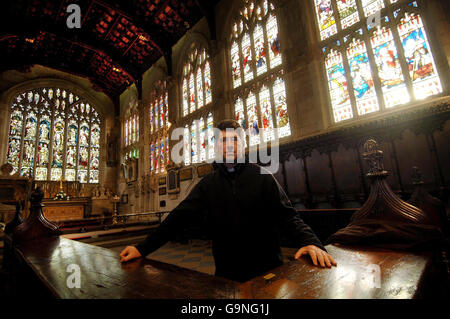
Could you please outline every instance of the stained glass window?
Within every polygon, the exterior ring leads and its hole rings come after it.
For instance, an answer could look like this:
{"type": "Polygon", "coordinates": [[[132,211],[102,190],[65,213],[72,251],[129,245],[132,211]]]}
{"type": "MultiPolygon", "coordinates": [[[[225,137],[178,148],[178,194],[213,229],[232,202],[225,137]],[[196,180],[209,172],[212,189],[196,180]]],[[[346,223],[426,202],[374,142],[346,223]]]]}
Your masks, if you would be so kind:
{"type": "Polygon", "coordinates": [[[101,124],[99,116],[95,109],[85,100],[67,90],[58,88],[39,88],[26,91],[16,96],[11,107],[10,124],[7,155],[7,161],[13,165],[14,172],[18,172],[23,176],[33,177],[37,180],[51,180],[56,181],[63,178],[68,181],[79,181],[83,183],[99,183],[99,169],[101,124]]]}
{"type": "Polygon", "coordinates": [[[245,129],[247,128],[245,118],[244,111],[244,107],[243,100],[240,98],[238,98],[235,104],[235,120],[238,121],[242,128],[245,129]]]}
{"type": "Polygon", "coordinates": [[[183,116],[187,115],[209,104],[212,100],[211,93],[211,73],[209,61],[209,56],[205,49],[198,49],[194,43],[188,55],[188,58],[183,68],[182,92],[183,108],[183,116]]]}
{"type": "Polygon", "coordinates": [[[152,173],[155,169],[154,164],[154,146],[152,143],[150,146],[150,170],[152,173]]]}
{"type": "Polygon", "coordinates": [[[231,53],[232,61],[231,60],[232,66],[233,87],[238,87],[241,83],[241,67],[240,62],[241,58],[238,43],[234,42],[231,49],[231,53]]]}
{"type": "Polygon", "coordinates": [[[367,17],[374,14],[378,11],[384,8],[384,0],[361,0],[362,2],[363,10],[366,17],[367,17]]]}
{"type": "Polygon", "coordinates": [[[198,139],[197,141],[198,130],[197,121],[194,121],[191,126],[191,131],[190,129],[191,137],[191,161],[193,164],[198,162],[198,139]]]}
{"type": "Polygon", "coordinates": [[[331,0],[314,0],[319,27],[321,39],[323,40],[337,33],[337,27],[333,8],[331,0]]]}
{"type": "Polygon", "coordinates": [[[329,89],[333,112],[334,118],[336,122],[348,119],[353,117],[352,109],[347,84],[342,55],[340,52],[332,50],[326,58],[326,67],[329,89]]]}
{"type": "Polygon", "coordinates": [[[158,81],[155,86],[155,90],[153,94],[152,100],[149,110],[150,114],[149,118],[150,122],[150,141],[152,141],[150,147],[150,169],[151,173],[164,173],[169,162],[169,138],[168,140],[169,119],[168,91],[165,81],[158,81]]]}
{"type": "Polygon", "coordinates": [[[252,146],[264,142],[273,141],[278,135],[278,138],[289,136],[291,133],[286,101],[286,95],[285,82],[280,76],[283,70],[279,67],[282,63],[282,58],[277,19],[274,6],[270,1],[266,0],[253,1],[247,0],[238,17],[234,22],[232,27],[231,48],[230,53],[231,57],[232,75],[236,98],[234,103],[235,113],[235,118],[248,133],[248,145],[252,146]],[[253,86],[250,93],[243,89],[248,87],[253,86]],[[270,81],[267,74],[272,75],[270,81]]]}
{"type": "Polygon", "coordinates": [[[185,166],[190,165],[191,161],[190,142],[190,133],[188,125],[186,125],[184,129],[184,137],[183,139],[184,143],[184,147],[183,151],[185,162],[185,166]]]}
{"type": "Polygon", "coordinates": [[[374,32],[373,36],[371,38],[371,42],[377,67],[384,99],[385,106],[388,108],[409,102],[410,100],[400,63],[398,54],[390,28],[383,28],[374,32]]]}
{"type": "Polygon", "coordinates": [[[241,125],[244,129],[248,128],[249,142],[250,146],[256,145],[260,143],[260,137],[263,137],[264,142],[273,141],[277,134],[279,139],[291,135],[290,123],[287,111],[285,82],[282,78],[278,77],[270,86],[265,85],[259,90],[255,92],[250,92],[246,99],[238,98],[235,102],[235,118],[241,125]],[[247,121],[249,125],[246,125],[247,121]]]}
{"type": "Polygon", "coordinates": [[[376,111],[379,109],[370,65],[366,47],[364,41],[354,40],[349,46],[347,50],[347,56],[349,63],[353,87],[355,95],[357,109],[359,115],[362,115],[376,111]]]}
{"type": "Polygon", "coordinates": [[[208,159],[212,159],[215,157],[215,153],[214,148],[215,138],[213,128],[213,117],[211,113],[209,113],[207,119],[207,149],[208,159]]]}
{"type": "Polygon", "coordinates": [[[290,126],[289,119],[287,111],[286,94],[285,83],[281,78],[277,78],[273,86],[273,91],[274,107],[276,118],[276,125],[278,129],[278,138],[283,138],[283,137],[291,135],[291,131],[290,126]]]}
{"type": "Polygon", "coordinates": [[[211,159],[215,158],[214,147],[215,138],[213,128],[213,117],[212,113],[208,113],[206,120],[203,117],[198,120],[194,120],[191,125],[185,125],[184,132],[184,146],[183,151],[184,155],[185,165],[188,165],[196,163],[201,163],[207,159],[211,159]]]}
{"type": "Polygon", "coordinates": [[[234,23],[232,29],[232,43],[230,52],[232,71],[233,87],[236,88],[249,81],[265,73],[269,70],[276,67],[282,63],[280,43],[278,35],[278,26],[273,5],[266,0],[264,1],[247,1],[238,18],[234,23]]]}
{"type": "Polygon", "coordinates": [[[127,146],[135,144],[140,141],[139,140],[139,116],[136,112],[138,111],[133,109],[132,113],[125,122],[124,129],[124,136],[125,146],[127,146]]]}
{"type": "Polygon", "coordinates": [[[405,14],[398,26],[398,30],[407,64],[408,64],[409,74],[412,82],[414,94],[417,99],[422,99],[435,94],[442,92],[442,86],[438,75],[437,70],[421,17],[416,14],[405,14]]]}
{"type": "Polygon", "coordinates": [[[260,125],[258,119],[258,111],[255,94],[253,93],[254,92],[250,93],[246,101],[247,109],[246,107],[249,126],[249,132],[250,146],[252,146],[260,143],[259,129],[260,125]]]}
{"type": "Polygon", "coordinates": [[[355,0],[337,0],[337,5],[340,19],[341,23],[342,29],[344,29],[358,22],[359,20],[359,16],[358,11],[355,0]]]}
{"type": "Polygon", "coordinates": [[[404,1],[392,0],[312,0],[316,6],[316,12],[321,12],[323,19],[319,13],[317,21],[323,46],[325,71],[327,76],[329,95],[334,121],[338,122],[391,108],[442,93],[443,89],[427,35],[420,13],[423,1],[405,2],[410,6],[403,6],[404,1]],[[331,17],[337,17],[340,23],[333,23],[336,32],[323,33],[331,27],[324,28],[325,12],[331,17]],[[349,34],[344,29],[354,25],[356,31],[349,34]],[[372,15],[379,15],[380,19],[372,19],[372,15]],[[364,18],[360,16],[358,8],[361,8],[364,18]],[[337,8],[338,15],[334,15],[333,8],[337,8]]]}

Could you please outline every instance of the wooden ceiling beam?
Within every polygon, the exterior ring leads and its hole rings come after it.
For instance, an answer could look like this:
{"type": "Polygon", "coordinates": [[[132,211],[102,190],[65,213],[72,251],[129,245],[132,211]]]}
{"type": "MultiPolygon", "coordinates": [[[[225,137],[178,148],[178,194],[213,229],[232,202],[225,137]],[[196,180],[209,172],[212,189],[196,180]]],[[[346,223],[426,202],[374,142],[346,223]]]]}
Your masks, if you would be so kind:
{"type": "Polygon", "coordinates": [[[110,50],[106,50],[99,47],[100,42],[95,41],[84,35],[84,33],[74,30],[62,32],[56,28],[48,28],[32,29],[22,25],[20,26],[10,26],[12,31],[2,35],[0,33],[0,41],[6,37],[4,36],[9,36],[13,35],[21,37],[37,37],[41,31],[53,35],[57,38],[103,54],[109,57],[117,67],[122,69],[134,79],[142,72],[137,69],[123,58],[123,56],[110,50]],[[74,35],[74,38],[67,38],[71,35],[74,35]]]}
{"type": "MultiPolygon", "coordinates": [[[[95,0],[97,4],[98,3],[107,8],[112,9],[116,11],[121,15],[127,19],[132,23],[138,28],[143,30],[148,36],[147,40],[151,43],[154,48],[162,55],[164,54],[164,53],[161,47],[158,43],[153,40],[152,32],[149,32],[149,29],[145,27],[145,23],[136,17],[134,13],[130,13],[123,10],[119,8],[115,7],[112,8],[111,5],[104,2],[100,0],[95,0]]],[[[156,30],[160,29],[153,25],[152,25],[150,29],[156,30]]]]}

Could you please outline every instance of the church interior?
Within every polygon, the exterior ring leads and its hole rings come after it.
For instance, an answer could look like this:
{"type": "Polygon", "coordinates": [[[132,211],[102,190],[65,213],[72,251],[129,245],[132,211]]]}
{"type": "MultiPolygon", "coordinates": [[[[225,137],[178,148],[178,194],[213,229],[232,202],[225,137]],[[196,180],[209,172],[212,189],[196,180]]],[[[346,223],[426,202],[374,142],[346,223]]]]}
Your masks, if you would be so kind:
{"type": "Polygon", "coordinates": [[[19,0],[3,3],[0,42],[0,240],[0,296],[42,295],[51,298],[246,298],[327,298],[448,299],[450,295],[449,231],[450,175],[450,44],[447,0],[252,0],[19,0]],[[185,228],[171,241],[143,259],[127,264],[120,264],[118,255],[124,247],[142,242],[183,201],[201,179],[214,172],[215,138],[213,127],[224,119],[235,119],[246,132],[246,155],[262,166],[277,165],[273,174],[298,215],[307,223],[339,263],[333,270],[317,269],[307,260],[293,260],[296,248],[281,234],[284,266],[242,284],[215,277],[211,241],[201,223],[185,228]],[[68,265],[80,265],[82,289],[67,287],[68,265]],[[368,284],[367,277],[374,265],[378,277],[368,284]]]}

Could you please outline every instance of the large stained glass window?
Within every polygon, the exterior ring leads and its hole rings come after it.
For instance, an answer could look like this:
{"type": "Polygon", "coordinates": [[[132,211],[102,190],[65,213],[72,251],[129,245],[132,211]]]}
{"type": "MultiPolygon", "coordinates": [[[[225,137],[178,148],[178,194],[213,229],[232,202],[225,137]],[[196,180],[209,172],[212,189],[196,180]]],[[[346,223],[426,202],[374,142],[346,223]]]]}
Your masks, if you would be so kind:
{"type": "Polygon", "coordinates": [[[150,122],[149,124],[150,128],[150,173],[161,173],[165,172],[170,160],[168,130],[170,126],[168,117],[169,113],[168,92],[165,81],[158,81],[155,86],[155,89],[152,94],[152,101],[150,104],[149,112],[150,114],[149,118],[150,122]]]}
{"type": "Polygon", "coordinates": [[[32,177],[36,180],[48,180],[57,181],[63,179],[70,181],[79,181],[83,183],[99,183],[99,174],[101,122],[97,111],[84,99],[67,90],[59,88],[37,88],[20,93],[14,100],[11,107],[10,123],[7,156],[7,160],[20,175],[32,177]]]}
{"type": "Polygon", "coordinates": [[[233,87],[236,88],[278,66],[282,63],[281,57],[280,44],[278,34],[278,25],[273,6],[268,0],[260,1],[245,0],[246,3],[240,12],[240,14],[234,22],[232,27],[231,46],[230,52],[232,69],[233,87]]]}
{"type": "Polygon", "coordinates": [[[194,43],[189,52],[187,60],[183,66],[182,97],[183,117],[207,105],[212,102],[211,89],[211,72],[208,52],[204,48],[200,49],[194,43]]]}
{"type": "Polygon", "coordinates": [[[325,70],[327,77],[329,95],[334,121],[338,122],[391,108],[442,93],[442,87],[421,14],[421,5],[424,1],[390,0],[312,0],[316,9],[318,27],[323,48],[325,70]]]}
{"type": "Polygon", "coordinates": [[[251,146],[264,142],[273,141],[275,137],[282,138],[291,134],[290,125],[286,101],[286,91],[285,82],[282,77],[282,56],[279,38],[277,18],[273,4],[268,0],[258,1],[246,0],[238,16],[232,25],[231,46],[230,52],[231,62],[232,82],[235,89],[235,118],[247,132],[249,140],[247,144],[251,146]],[[250,86],[250,93],[246,90],[250,86]]]}

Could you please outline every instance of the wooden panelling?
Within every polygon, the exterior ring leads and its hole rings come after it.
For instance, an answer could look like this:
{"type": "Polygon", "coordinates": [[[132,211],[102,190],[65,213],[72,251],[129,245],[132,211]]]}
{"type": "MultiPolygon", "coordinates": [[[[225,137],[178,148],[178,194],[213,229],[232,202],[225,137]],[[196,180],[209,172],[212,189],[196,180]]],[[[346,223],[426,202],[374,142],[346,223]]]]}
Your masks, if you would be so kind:
{"type": "Polygon", "coordinates": [[[329,162],[327,154],[320,154],[317,149],[311,153],[311,157],[306,157],[307,164],[310,184],[312,193],[319,196],[328,194],[332,191],[331,178],[331,171],[329,166],[329,162]]]}
{"type": "Polygon", "coordinates": [[[361,183],[359,177],[359,173],[358,162],[356,157],[356,153],[354,149],[345,149],[343,145],[340,145],[337,152],[333,152],[331,155],[335,173],[338,193],[342,193],[346,194],[351,193],[356,193],[360,191],[361,187],[361,183]]]}
{"type": "Polygon", "coordinates": [[[394,141],[396,148],[399,165],[401,169],[400,170],[401,178],[405,188],[408,191],[412,191],[411,170],[412,166],[418,166],[421,172],[423,180],[426,185],[434,185],[435,181],[433,170],[432,158],[427,145],[426,136],[422,134],[417,135],[409,130],[405,130],[402,135],[401,138],[394,141]]]}
{"type": "Polygon", "coordinates": [[[302,195],[306,194],[305,179],[305,175],[303,172],[303,167],[301,158],[297,159],[293,156],[290,156],[289,159],[285,163],[286,172],[287,188],[290,194],[297,195],[302,194],[302,195]]]}
{"type": "Polygon", "coordinates": [[[450,164],[449,166],[450,160],[450,121],[447,121],[443,126],[443,131],[435,131],[433,135],[435,141],[437,152],[439,158],[439,162],[445,182],[446,186],[449,187],[450,185],[450,164]]]}
{"type": "Polygon", "coordinates": [[[384,155],[383,166],[388,173],[387,182],[392,190],[404,199],[409,198],[413,189],[412,181],[410,176],[412,167],[417,166],[422,171],[426,188],[433,194],[437,194],[444,201],[448,203],[450,179],[450,124],[450,105],[446,102],[416,111],[406,111],[398,115],[334,131],[283,145],[280,149],[283,158],[288,158],[285,167],[288,194],[295,203],[299,197],[306,208],[326,208],[326,204],[319,207],[317,205],[326,201],[334,208],[352,207],[354,203],[363,202],[367,198],[370,182],[366,176],[368,169],[367,163],[363,160],[363,145],[366,140],[373,138],[378,142],[384,155]],[[351,206],[343,206],[349,200],[354,202],[351,206]]]}

